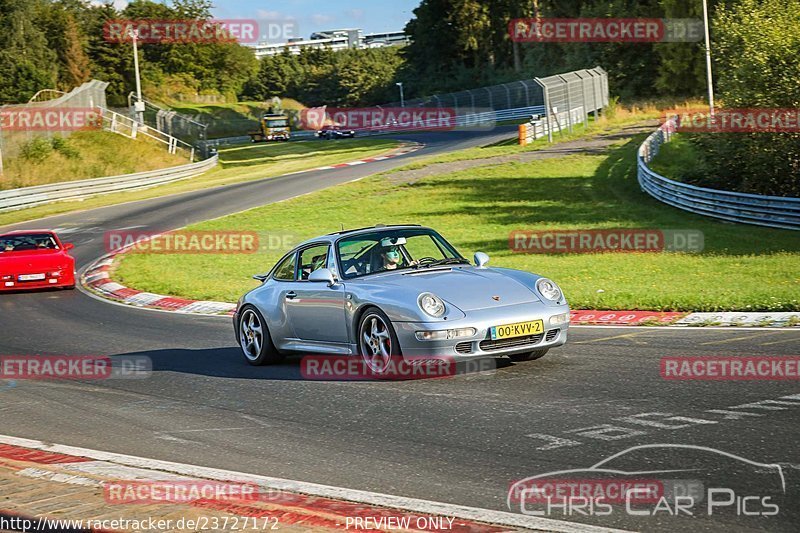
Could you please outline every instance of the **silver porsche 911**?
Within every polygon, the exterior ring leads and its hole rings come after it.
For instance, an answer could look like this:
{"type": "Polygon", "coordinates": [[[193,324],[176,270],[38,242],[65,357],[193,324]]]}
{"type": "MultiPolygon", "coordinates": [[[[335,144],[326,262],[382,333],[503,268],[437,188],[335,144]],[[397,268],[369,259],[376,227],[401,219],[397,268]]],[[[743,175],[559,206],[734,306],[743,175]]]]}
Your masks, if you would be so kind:
{"type": "Polygon", "coordinates": [[[240,298],[234,317],[235,334],[247,361],[254,365],[278,362],[285,353],[359,355],[373,372],[381,373],[392,357],[451,357],[461,359],[508,356],[515,360],[540,359],[549,349],[566,343],[570,312],[562,290],[551,280],[525,271],[487,267],[488,255],[476,252],[474,266],[435,230],[417,225],[373,227],[339,232],[308,240],[285,255],[267,274],[254,276],[263,283],[240,298]]]}

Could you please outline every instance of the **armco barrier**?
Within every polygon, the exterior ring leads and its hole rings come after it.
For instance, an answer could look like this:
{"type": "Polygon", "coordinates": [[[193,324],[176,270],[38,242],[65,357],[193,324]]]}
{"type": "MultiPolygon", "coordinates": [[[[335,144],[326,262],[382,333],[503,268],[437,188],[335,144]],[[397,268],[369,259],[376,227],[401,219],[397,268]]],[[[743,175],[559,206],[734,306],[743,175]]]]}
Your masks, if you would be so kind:
{"type": "Polygon", "coordinates": [[[676,127],[675,119],[670,119],[646,139],[639,149],[638,156],[638,180],[642,190],[664,203],[690,212],[733,222],[787,229],[800,230],[800,198],[767,196],[704,188],[674,181],[658,174],[647,166],[657,154],[662,144],[669,141],[676,127]]]}
{"type": "Polygon", "coordinates": [[[0,191],[0,212],[26,208],[57,201],[82,198],[90,196],[149,187],[196,176],[214,167],[218,161],[218,155],[202,161],[179,166],[131,174],[59,183],[0,191]]]}

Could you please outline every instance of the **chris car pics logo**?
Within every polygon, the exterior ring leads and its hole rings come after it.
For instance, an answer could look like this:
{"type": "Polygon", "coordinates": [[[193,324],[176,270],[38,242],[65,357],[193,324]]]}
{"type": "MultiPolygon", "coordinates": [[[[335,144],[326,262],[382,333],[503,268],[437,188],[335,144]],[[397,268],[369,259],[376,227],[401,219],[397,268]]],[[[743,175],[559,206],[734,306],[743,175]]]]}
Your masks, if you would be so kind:
{"type": "Polygon", "coordinates": [[[507,497],[507,506],[513,511],[528,515],[557,517],[581,515],[604,516],[619,514],[640,517],[669,516],[712,516],[719,515],[755,517],[763,519],[778,515],[795,497],[787,493],[783,466],[777,463],[763,463],[718,449],[693,445],[671,444],[651,444],[631,447],[604,459],[591,466],[543,473],[512,482],[507,497]]]}

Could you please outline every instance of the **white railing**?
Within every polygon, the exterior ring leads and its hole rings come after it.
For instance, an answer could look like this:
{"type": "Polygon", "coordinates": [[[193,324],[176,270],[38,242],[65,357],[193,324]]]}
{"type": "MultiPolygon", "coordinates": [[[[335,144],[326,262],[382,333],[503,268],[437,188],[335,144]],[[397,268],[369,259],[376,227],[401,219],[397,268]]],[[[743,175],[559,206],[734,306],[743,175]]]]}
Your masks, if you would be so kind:
{"type": "Polygon", "coordinates": [[[102,119],[103,123],[103,129],[135,139],[140,135],[147,137],[160,143],[164,144],[169,153],[174,154],[179,150],[192,162],[194,159],[195,151],[194,147],[183,141],[175,137],[154,128],[145,125],[141,125],[137,122],[126,116],[108,109],[101,108],[102,119]]]}

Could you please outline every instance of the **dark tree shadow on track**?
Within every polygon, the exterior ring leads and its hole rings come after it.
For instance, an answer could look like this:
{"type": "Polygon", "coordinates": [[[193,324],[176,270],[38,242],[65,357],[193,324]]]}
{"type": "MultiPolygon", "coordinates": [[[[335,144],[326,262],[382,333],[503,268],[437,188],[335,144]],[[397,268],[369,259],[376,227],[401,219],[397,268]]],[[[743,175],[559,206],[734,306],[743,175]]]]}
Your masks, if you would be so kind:
{"type": "MultiPolygon", "coordinates": [[[[259,366],[250,365],[245,360],[239,347],[233,346],[224,348],[186,349],[179,348],[133,352],[113,355],[112,359],[147,357],[152,363],[152,372],[174,372],[235,379],[323,381],[393,382],[426,379],[441,379],[413,377],[408,379],[391,378],[387,379],[353,379],[345,377],[338,379],[308,379],[303,375],[302,366],[303,354],[287,354],[284,361],[278,364],[259,366]]],[[[458,378],[470,374],[475,375],[477,366],[459,363],[454,375],[441,376],[448,378],[458,378]]],[[[489,367],[493,370],[512,367],[516,364],[506,358],[496,358],[489,367]]]]}

